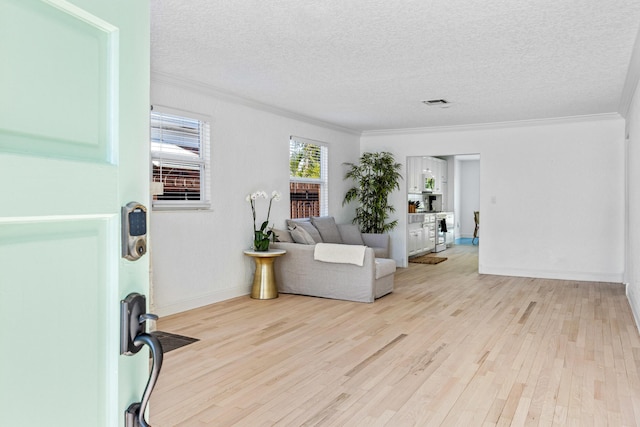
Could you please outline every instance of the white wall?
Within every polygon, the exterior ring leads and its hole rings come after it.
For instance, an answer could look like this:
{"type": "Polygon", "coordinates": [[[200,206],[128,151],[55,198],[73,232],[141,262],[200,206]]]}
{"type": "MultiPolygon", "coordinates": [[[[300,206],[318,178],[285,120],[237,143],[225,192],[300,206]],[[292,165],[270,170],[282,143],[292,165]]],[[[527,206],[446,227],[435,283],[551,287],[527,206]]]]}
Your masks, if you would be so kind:
{"type": "Polygon", "coordinates": [[[627,190],[628,194],[627,217],[628,222],[626,275],[625,280],[627,284],[627,295],[639,329],[640,329],[640,85],[635,91],[627,118],[628,145],[627,150],[627,190]]]}
{"type": "MultiPolygon", "coordinates": [[[[361,139],[361,151],[391,151],[401,162],[405,157],[425,154],[440,155],[479,153],[481,157],[480,179],[482,239],[479,254],[479,273],[565,279],[622,282],[624,265],[624,209],[625,205],[624,176],[624,120],[616,114],[582,119],[524,123],[517,125],[464,127],[443,129],[390,132],[366,132],[361,139]]],[[[396,213],[400,225],[392,234],[392,255],[400,265],[406,266],[406,215],[396,213]]],[[[393,204],[400,206],[406,198],[405,192],[396,192],[391,196],[393,204]]]]}
{"type": "MultiPolygon", "coordinates": [[[[251,212],[244,196],[258,189],[288,193],[288,141],[291,134],[328,143],[330,148],[330,213],[340,222],[350,222],[354,206],[341,207],[342,198],[350,183],[342,180],[345,161],[356,162],[361,151],[391,151],[400,163],[410,156],[480,153],[482,166],[480,173],[480,209],[482,213],[482,241],[479,264],[479,273],[622,282],[625,248],[624,225],[625,195],[624,120],[616,116],[594,117],[586,120],[538,122],[516,126],[483,126],[417,131],[366,133],[362,136],[230,100],[215,93],[171,82],[152,80],[151,103],[211,116],[212,122],[212,211],[151,212],[151,246],[155,311],[162,316],[249,293],[254,263],[241,252],[251,244],[251,212]]],[[[640,100],[635,96],[629,121],[631,130],[629,150],[629,260],[627,264],[629,298],[636,312],[640,312],[640,264],[632,261],[640,255],[640,209],[639,181],[640,159],[640,100]]],[[[404,210],[398,208],[396,215],[400,225],[392,234],[392,254],[400,266],[406,266],[406,217],[404,210]]],[[[289,215],[288,198],[273,205],[271,220],[280,226],[289,215]]],[[[403,190],[392,195],[391,201],[397,208],[406,205],[406,183],[400,183],[403,190]]]]}
{"type": "Polygon", "coordinates": [[[460,173],[460,181],[459,185],[460,191],[460,206],[458,211],[456,211],[456,223],[460,223],[460,227],[456,229],[461,237],[472,238],[475,227],[475,223],[473,215],[473,211],[478,211],[480,206],[480,160],[466,160],[464,161],[456,161],[456,168],[460,173]]]}
{"type": "MultiPolygon", "coordinates": [[[[253,261],[242,253],[251,245],[253,225],[250,206],[245,200],[246,195],[256,190],[281,191],[284,200],[273,204],[270,220],[278,226],[284,226],[284,220],[289,217],[288,180],[289,135],[294,135],[329,143],[329,214],[335,216],[338,222],[350,222],[353,217],[354,206],[342,207],[342,198],[351,183],[343,180],[344,171],[343,162],[356,162],[359,156],[359,135],[295,118],[226,98],[208,89],[163,79],[152,79],[151,103],[192,112],[211,117],[211,137],[212,209],[208,211],[153,211],[150,216],[153,295],[154,309],[159,315],[167,315],[249,293],[253,272],[253,261]]],[[[265,217],[267,204],[258,207],[265,217]]]]}

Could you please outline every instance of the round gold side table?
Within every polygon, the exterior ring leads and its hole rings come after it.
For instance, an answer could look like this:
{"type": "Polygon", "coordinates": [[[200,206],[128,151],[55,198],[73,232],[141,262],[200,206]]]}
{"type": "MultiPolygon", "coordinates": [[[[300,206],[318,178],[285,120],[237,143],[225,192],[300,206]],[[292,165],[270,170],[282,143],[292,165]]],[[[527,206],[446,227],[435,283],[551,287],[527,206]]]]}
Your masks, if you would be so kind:
{"type": "Polygon", "coordinates": [[[267,251],[244,250],[244,254],[253,258],[256,266],[255,271],[251,294],[251,298],[258,299],[272,299],[278,297],[278,291],[273,268],[273,264],[276,258],[285,254],[286,250],[275,249],[271,249],[267,251]]]}

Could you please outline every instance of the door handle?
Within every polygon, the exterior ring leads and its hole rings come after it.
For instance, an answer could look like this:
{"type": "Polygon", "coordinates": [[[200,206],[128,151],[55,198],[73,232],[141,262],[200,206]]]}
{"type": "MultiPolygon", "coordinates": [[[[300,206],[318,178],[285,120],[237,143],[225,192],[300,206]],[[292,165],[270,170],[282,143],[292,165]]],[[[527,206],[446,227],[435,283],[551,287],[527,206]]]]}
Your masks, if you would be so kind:
{"type": "Polygon", "coordinates": [[[140,351],[145,344],[151,350],[152,366],[150,374],[140,402],[132,403],[125,412],[125,427],[151,427],[144,418],[147,405],[158,378],[163,363],[163,351],[162,346],[158,338],[146,332],[146,320],[157,320],[158,316],[146,312],[146,296],[136,293],[131,293],[121,303],[121,354],[128,355],[133,355],[140,351]]]}
{"type": "Polygon", "coordinates": [[[152,369],[146,386],[142,396],[141,402],[132,403],[125,412],[125,427],[151,427],[146,421],[144,417],[151,393],[156,383],[162,366],[163,358],[163,352],[161,344],[158,339],[154,336],[146,333],[142,333],[135,338],[134,343],[141,346],[146,345],[150,347],[152,358],[152,369]]]}

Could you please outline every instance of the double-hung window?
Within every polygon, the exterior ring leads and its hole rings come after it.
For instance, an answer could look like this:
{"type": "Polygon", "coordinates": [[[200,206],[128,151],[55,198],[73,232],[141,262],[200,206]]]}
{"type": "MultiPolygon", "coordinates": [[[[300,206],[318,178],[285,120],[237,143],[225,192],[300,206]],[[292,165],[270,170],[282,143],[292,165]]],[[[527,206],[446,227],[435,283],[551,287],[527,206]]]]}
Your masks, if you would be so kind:
{"type": "Polygon", "coordinates": [[[159,208],[209,208],[209,121],[202,117],[196,117],[191,113],[184,113],[162,108],[155,107],[151,112],[150,121],[152,180],[153,206],[159,208]]]}
{"type": "Polygon", "coordinates": [[[291,205],[290,214],[291,218],[308,218],[312,216],[323,216],[328,215],[328,146],[324,143],[303,138],[291,136],[290,141],[289,163],[290,167],[290,201],[291,205]]]}

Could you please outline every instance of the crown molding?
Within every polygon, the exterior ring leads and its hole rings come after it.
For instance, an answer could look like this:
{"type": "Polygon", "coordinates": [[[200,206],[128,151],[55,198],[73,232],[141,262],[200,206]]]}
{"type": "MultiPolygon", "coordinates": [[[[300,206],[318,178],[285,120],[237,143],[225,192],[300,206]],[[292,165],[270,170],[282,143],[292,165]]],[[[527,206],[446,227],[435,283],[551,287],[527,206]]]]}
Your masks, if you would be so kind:
{"type": "Polygon", "coordinates": [[[241,105],[310,124],[346,133],[357,136],[361,136],[361,131],[341,126],[320,120],[284,109],[239,96],[201,82],[176,76],[167,73],[155,72],[151,72],[151,83],[158,83],[165,84],[194,92],[200,94],[204,94],[217,99],[241,105]]]}
{"type": "MultiPolygon", "coordinates": [[[[151,72],[151,82],[165,84],[233,103],[245,106],[310,124],[350,134],[356,136],[371,136],[416,134],[503,129],[530,126],[538,126],[603,120],[622,119],[625,115],[617,112],[600,114],[524,120],[444,126],[434,126],[415,128],[368,130],[362,131],[337,125],[277,107],[239,96],[227,91],[196,81],[161,72],[151,72]]],[[[633,53],[636,58],[633,74],[630,65],[630,69],[625,86],[629,85],[633,90],[625,90],[624,95],[628,95],[628,104],[625,111],[628,111],[635,87],[640,79],[640,52],[636,48],[633,53]],[[635,74],[635,80],[630,76],[635,74]]]]}
{"type": "Polygon", "coordinates": [[[618,112],[609,113],[552,118],[536,119],[501,122],[471,124],[444,126],[436,126],[416,128],[378,130],[363,131],[362,136],[397,135],[452,132],[487,130],[504,129],[522,127],[539,126],[565,124],[580,122],[585,122],[602,121],[616,119],[624,119],[618,112]]]}

